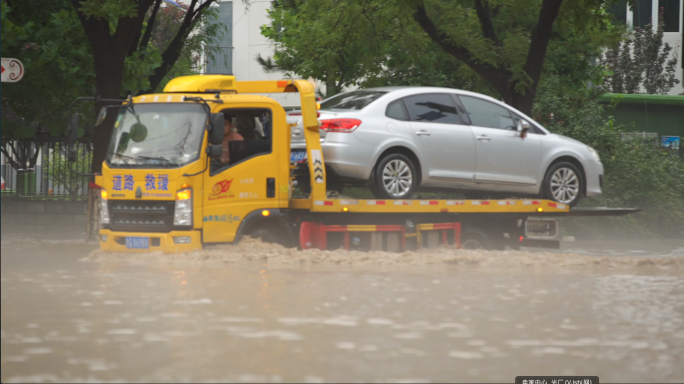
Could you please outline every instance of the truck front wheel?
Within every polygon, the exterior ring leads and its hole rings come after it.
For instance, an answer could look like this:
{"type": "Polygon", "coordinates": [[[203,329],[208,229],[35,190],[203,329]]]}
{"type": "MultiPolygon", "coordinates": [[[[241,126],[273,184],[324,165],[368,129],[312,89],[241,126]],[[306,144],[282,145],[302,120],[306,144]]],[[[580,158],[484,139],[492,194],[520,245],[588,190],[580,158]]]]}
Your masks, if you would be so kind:
{"type": "Polygon", "coordinates": [[[285,232],[285,229],[275,225],[270,225],[262,227],[256,228],[248,232],[246,235],[254,239],[259,239],[264,242],[269,243],[273,243],[282,245],[285,247],[291,247],[291,242],[285,232]]]}

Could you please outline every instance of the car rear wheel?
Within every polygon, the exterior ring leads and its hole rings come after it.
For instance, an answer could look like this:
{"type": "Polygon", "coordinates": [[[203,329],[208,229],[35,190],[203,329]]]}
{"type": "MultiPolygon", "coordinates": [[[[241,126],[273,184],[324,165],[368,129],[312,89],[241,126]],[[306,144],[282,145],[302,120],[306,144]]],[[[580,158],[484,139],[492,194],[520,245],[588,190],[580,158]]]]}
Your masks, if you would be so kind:
{"type": "Polygon", "coordinates": [[[566,162],[561,162],[551,166],[547,171],[544,181],[543,188],[543,194],[545,198],[564,204],[571,206],[575,206],[579,202],[584,186],[583,176],[574,164],[566,162]]]}
{"type": "Polygon", "coordinates": [[[387,155],[378,162],[375,169],[375,175],[373,185],[371,189],[376,198],[383,199],[406,199],[410,198],[418,182],[416,169],[414,164],[407,156],[395,153],[387,155]]]}

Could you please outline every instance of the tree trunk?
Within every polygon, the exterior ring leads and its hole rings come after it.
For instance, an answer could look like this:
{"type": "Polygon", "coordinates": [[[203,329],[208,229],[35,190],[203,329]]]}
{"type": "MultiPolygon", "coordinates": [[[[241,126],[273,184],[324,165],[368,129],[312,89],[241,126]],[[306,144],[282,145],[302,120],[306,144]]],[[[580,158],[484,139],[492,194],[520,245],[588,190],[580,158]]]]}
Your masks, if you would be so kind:
{"type": "MultiPolygon", "coordinates": [[[[506,66],[495,66],[478,61],[468,49],[453,43],[448,35],[437,27],[432,21],[423,5],[418,6],[413,16],[415,20],[435,43],[439,44],[446,52],[463,62],[492,86],[503,99],[505,103],[525,114],[531,116],[533,103],[535,97],[554,23],[559,13],[563,0],[542,0],[537,26],[533,30],[530,37],[530,44],[526,61],[523,68],[529,79],[522,91],[518,91],[515,86],[520,84],[513,81],[514,73],[506,66]]],[[[483,37],[490,40],[497,46],[504,46],[496,34],[490,11],[486,3],[476,0],[475,7],[482,31],[483,37]]]]}
{"type": "MultiPolygon", "coordinates": [[[[122,99],[121,90],[124,69],[122,64],[125,59],[125,54],[119,61],[121,65],[116,65],[117,61],[114,58],[110,64],[98,69],[96,65],[97,87],[98,95],[104,99],[122,99]]],[[[107,153],[109,141],[118,110],[109,108],[107,112],[107,116],[104,122],[98,126],[94,128],[94,136],[93,143],[95,149],[91,166],[91,173],[101,173],[102,165],[107,153]]],[[[98,114],[101,108],[111,105],[118,104],[114,102],[98,102],[95,106],[95,113],[98,114]]]]}

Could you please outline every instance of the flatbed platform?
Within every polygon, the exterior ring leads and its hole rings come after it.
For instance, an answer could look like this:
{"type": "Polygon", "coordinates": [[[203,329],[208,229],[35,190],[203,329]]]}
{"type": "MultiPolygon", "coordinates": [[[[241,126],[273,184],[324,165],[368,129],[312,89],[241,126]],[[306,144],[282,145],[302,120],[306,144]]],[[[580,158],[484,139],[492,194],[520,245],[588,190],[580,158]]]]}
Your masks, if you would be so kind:
{"type": "Polygon", "coordinates": [[[566,215],[571,211],[568,205],[542,199],[514,199],[492,200],[429,200],[425,199],[405,200],[375,200],[353,199],[328,199],[322,200],[300,199],[291,199],[289,207],[293,209],[307,210],[313,212],[327,212],[331,213],[346,212],[371,213],[537,213],[541,212],[548,213],[556,213],[566,215]]]}

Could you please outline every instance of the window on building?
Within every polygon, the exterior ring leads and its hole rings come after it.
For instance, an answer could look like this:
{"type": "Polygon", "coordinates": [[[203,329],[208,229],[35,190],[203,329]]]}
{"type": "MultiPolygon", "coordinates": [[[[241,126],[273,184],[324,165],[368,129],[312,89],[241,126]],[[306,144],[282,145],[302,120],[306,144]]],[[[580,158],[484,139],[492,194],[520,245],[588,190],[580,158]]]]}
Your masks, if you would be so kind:
{"type": "Polygon", "coordinates": [[[680,7],[680,0],[658,0],[658,12],[662,13],[664,21],[664,32],[679,32],[679,28],[681,12],[680,7]]]}
{"type": "Polygon", "coordinates": [[[647,25],[652,24],[652,0],[634,0],[633,19],[633,27],[643,28],[647,25]]]}
{"type": "Polygon", "coordinates": [[[626,0],[611,4],[608,11],[613,17],[615,23],[625,25],[627,22],[627,4],[626,0]]]}
{"type": "Polygon", "coordinates": [[[207,47],[206,56],[206,63],[205,74],[220,74],[229,75],[233,74],[232,67],[233,42],[232,35],[233,1],[221,1],[216,3],[219,7],[219,16],[211,23],[225,25],[226,30],[217,46],[207,47]]]}

